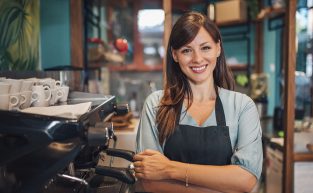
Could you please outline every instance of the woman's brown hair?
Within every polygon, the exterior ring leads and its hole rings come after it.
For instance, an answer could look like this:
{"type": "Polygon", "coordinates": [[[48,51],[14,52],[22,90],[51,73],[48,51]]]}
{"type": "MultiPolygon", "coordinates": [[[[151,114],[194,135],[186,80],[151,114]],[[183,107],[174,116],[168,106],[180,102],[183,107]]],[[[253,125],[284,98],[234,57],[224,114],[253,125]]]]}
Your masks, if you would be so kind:
{"type": "Polygon", "coordinates": [[[217,63],[213,72],[214,86],[217,93],[217,87],[221,87],[232,90],[234,86],[233,77],[231,72],[227,66],[225,61],[225,57],[220,32],[214,23],[208,19],[208,17],[199,13],[191,11],[181,16],[175,24],[171,32],[168,44],[166,58],[166,82],[164,90],[164,94],[161,100],[156,116],[156,121],[159,134],[159,141],[161,145],[174,131],[179,121],[180,115],[180,110],[185,97],[187,97],[188,103],[187,109],[189,108],[193,100],[193,96],[190,85],[186,76],[181,70],[179,64],[174,61],[172,54],[172,49],[176,50],[189,43],[195,38],[201,27],[203,27],[210,35],[216,43],[220,42],[221,51],[220,55],[217,59],[217,63]]]}

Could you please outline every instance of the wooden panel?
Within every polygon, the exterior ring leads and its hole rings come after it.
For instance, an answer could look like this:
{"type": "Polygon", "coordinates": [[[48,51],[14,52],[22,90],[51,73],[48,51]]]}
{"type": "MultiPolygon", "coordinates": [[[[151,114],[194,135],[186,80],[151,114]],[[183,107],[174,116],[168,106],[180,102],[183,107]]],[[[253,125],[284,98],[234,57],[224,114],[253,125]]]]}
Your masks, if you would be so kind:
{"type": "Polygon", "coordinates": [[[284,142],[285,140],[284,149],[284,154],[283,177],[283,193],[293,193],[293,176],[294,170],[293,166],[294,150],[294,119],[295,113],[294,109],[295,78],[296,51],[295,46],[295,26],[296,4],[296,0],[287,1],[286,10],[286,14],[285,37],[285,41],[284,51],[283,58],[285,66],[284,70],[285,78],[284,82],[285,87],[284,98],[284,105],[285,109],[284,118],[284,127],[285,131],[284,142]]]}
{"type": "Polygon", "coordinates": [[[309,161],[313,161],[313,153],[295,153],[294,156],[294,161],[301,161],[305,162],[309,161]]]}
{"type": "Polygon", "coordinates": [[[142,2],[143,0],[139,1],[134,1],[134,14],[133,18],[135,18],[134,21],[134,63],[137,67],[138,68],[144,68],[145,65],[143,59],[143,46],[141,42],[140,41],[140,36],[138,26],[138,12],[141,8],[142,10],[142,2]]]}
{"type": "Polygon", "coordinates": [[[163,59],[163,82],[165,85],[166,71],[166,57],[168,42],[170,35],[172,27],[172,16],[171,12],[172,7],[171,3],[173,3],[169,0],[163,0],[163,7],[165,16],[164,27],[164,37],[163,35],[164,41],[163,39],[164,45],[165,55],[163,59]]]}
{"type": "Polygon", "coordinates": [[[247,70],[247,66],[249,65],[245,64],[235,64],[233,65],[228,65],[229,68],[233,71],[246,71],[247,70]]]}
{"type": "MultiPolygon", "coordinates": [[[[263,36],[264,38],[263,27],[264,24],[262,19],[261,21],[257,22],[256,23],[256,30],[255,53],[255,71],[256,73],[260,73],[263,72],[263,62],[264,52],[263,54],[264,45],[263,36]]],[[[262,0],[258,0],[259,7],[263,7],[263,2],[262,0]]]]}
{"type": "Polygon", "coordinates": [[[70,0],[70,17],[71,41],[71,65],[77,67],[83,67],[83,43],[84,39],[83,28],[83,0],[70,0]]]}

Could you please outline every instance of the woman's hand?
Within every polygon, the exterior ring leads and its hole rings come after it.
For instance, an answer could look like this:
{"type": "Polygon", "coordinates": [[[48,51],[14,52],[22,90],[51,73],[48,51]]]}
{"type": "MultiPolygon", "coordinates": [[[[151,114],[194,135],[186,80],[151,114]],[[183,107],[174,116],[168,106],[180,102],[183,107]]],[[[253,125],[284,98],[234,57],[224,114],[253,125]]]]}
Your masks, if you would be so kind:
{"type": "Polygon", "coordinates": [[[168,179],[170,178],[169,171],[171,167],[171,160],[170,160],[162,154],[160,152],[152,150],[146,150],[134,156],[135,176],[140,179],[153,180],[161,180],[168,179]]]}

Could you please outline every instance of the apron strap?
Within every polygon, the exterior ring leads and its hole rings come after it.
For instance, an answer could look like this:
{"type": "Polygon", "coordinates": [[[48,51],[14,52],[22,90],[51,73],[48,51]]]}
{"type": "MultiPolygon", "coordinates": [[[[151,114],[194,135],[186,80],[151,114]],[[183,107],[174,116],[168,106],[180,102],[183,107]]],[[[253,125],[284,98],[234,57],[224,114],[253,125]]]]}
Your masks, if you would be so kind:
{"type": "Polygon", "coordinates": [[[218,94],[217,96],[215,106],[216,118],[217,126],[226,126],[225,116],[222,103],[220,98],[218,94]]]}
{"type": "Polygon", "coordinates": [[[183,103],[181,103],[179,107],[179,112],[177,117],[176,118],[176,129],[178,127],[180,122],[182,109],[183,103]]]}

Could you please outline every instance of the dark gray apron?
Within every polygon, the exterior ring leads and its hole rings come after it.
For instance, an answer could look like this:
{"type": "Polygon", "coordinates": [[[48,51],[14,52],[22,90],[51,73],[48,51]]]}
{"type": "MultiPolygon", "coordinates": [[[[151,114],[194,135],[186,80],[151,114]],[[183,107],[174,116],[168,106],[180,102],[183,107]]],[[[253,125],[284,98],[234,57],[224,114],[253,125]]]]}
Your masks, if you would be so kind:
{"type": "Polygon", "coordinates": [[[229,133],[229,128],[226,124],[224,112],[222,104],[218,95],[217,97],[215,106],[216,118],[217,126],[199,127],[192,126],[188,125],[181,125],[177,124],[178,126],[172,135],[166,140],[164,150],[164,155],[170,159],[181,162],[194,164],[215,165],[226,165],[230,164],[232,154],[232,150],[230,138],[229,133]]]}

